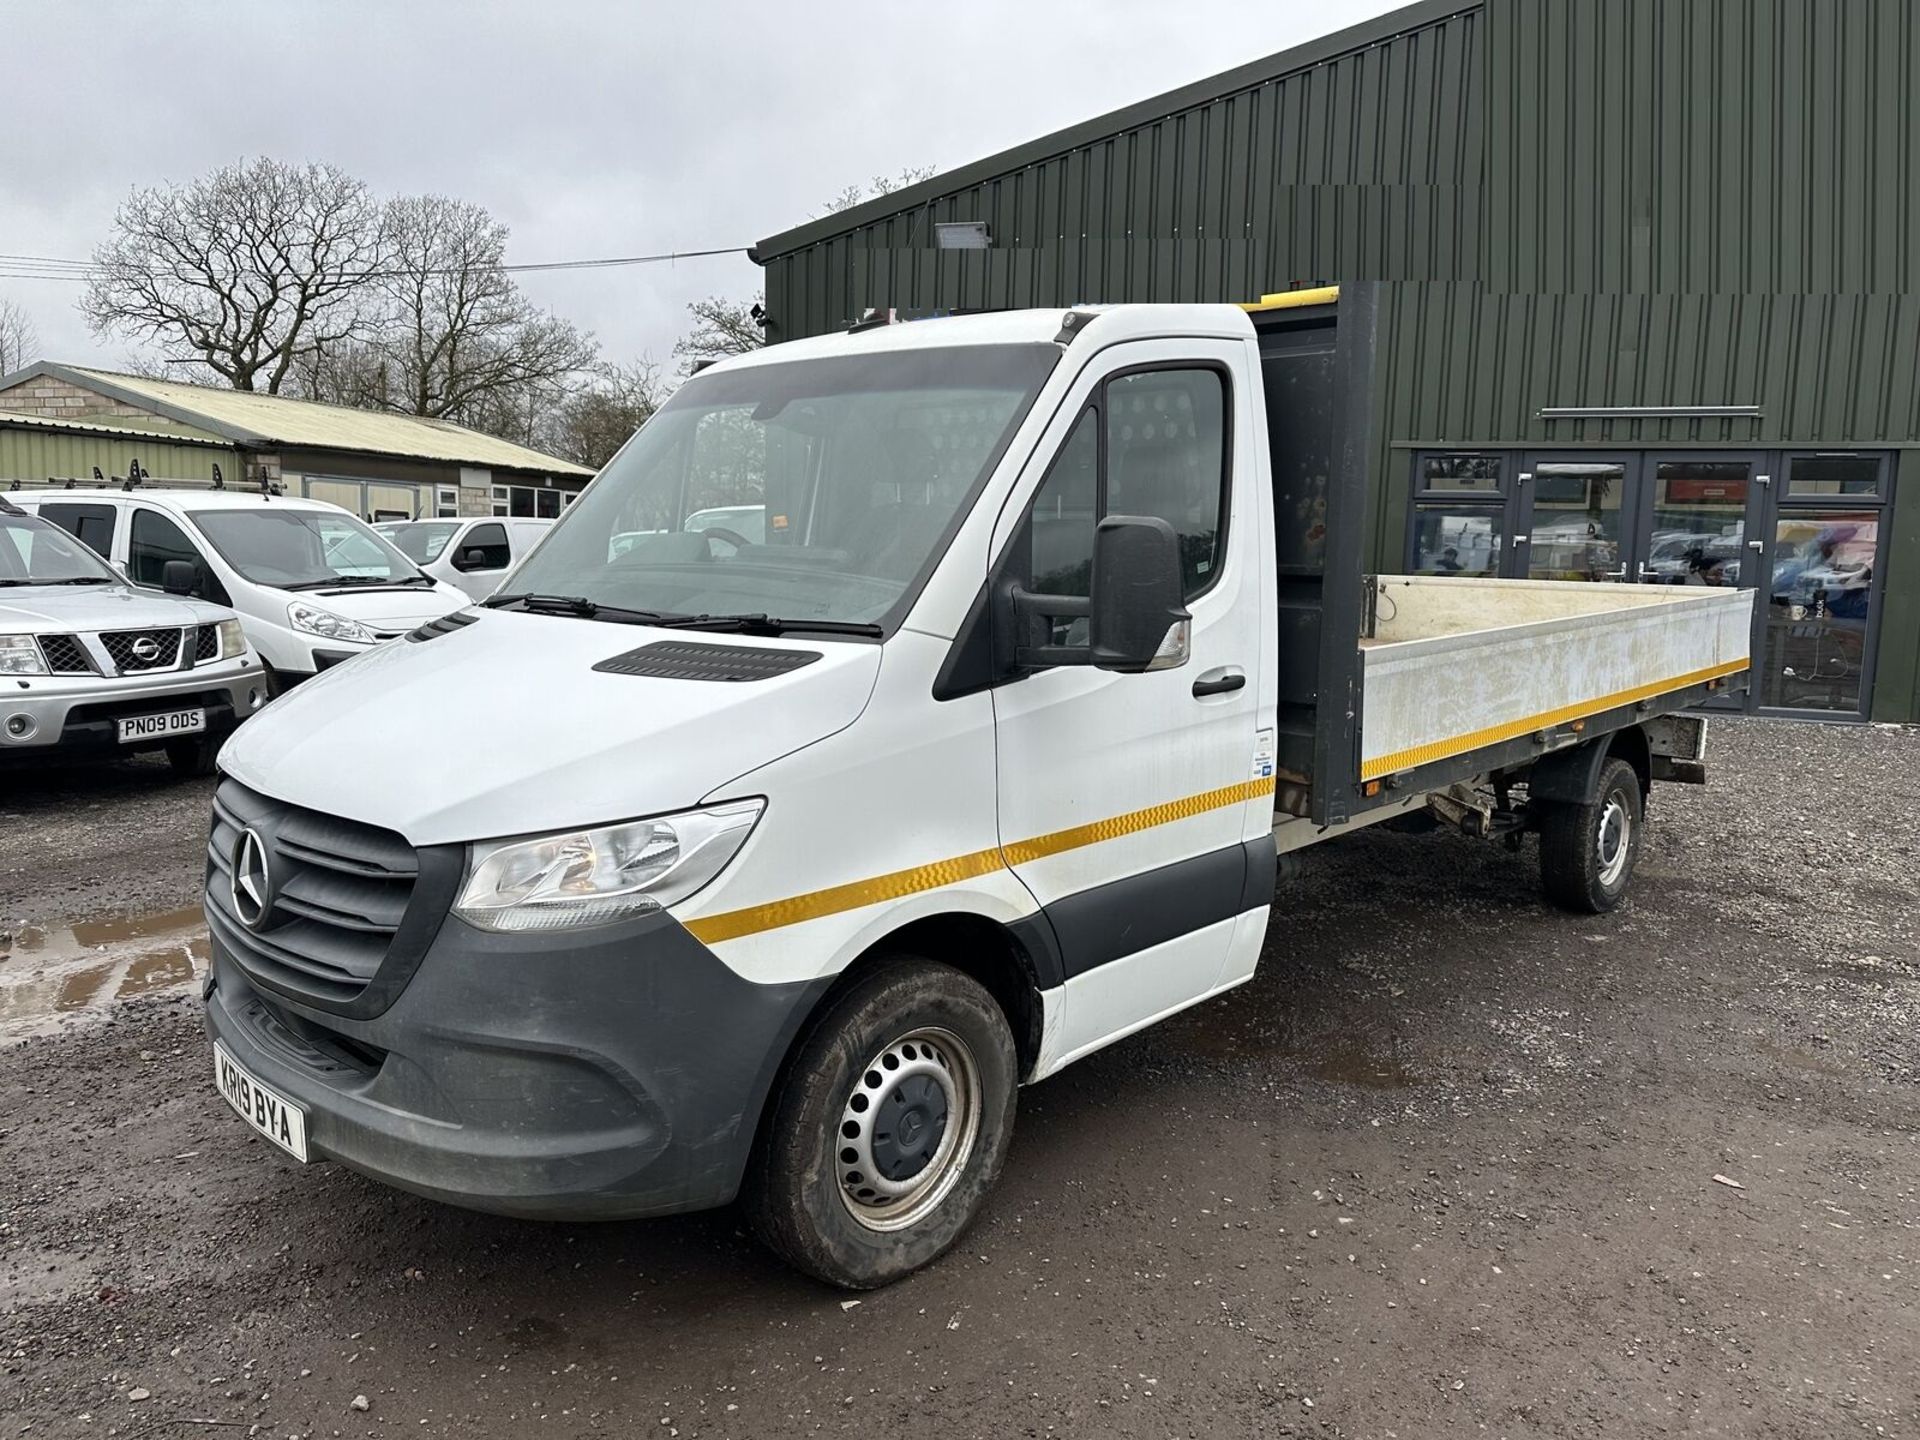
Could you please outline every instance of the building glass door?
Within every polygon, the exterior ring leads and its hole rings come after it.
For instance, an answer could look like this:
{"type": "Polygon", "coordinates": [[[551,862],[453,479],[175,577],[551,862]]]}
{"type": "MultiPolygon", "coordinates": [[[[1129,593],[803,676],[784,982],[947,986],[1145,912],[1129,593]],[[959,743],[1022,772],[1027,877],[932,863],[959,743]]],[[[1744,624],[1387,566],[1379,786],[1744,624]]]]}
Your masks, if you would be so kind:
{"type": "Polygon", "coordinates": [[[1642,483],[1646,490],[1645,517],[1635,559],[1635,576],[1641,582],[1753,588],[1758,579],[1761,543],[1749,538],[1760,534],[1759,517],[1754,513],[1761,490],[1770,477],[1761,476],[1758,455],[1653,455],[1644,461],[1642,483]]]}
{"type": "Polygon", "coordinates": [[[1517,478],[1520,515],[1514,529],[1512,576],[1528,579],[1591,582],[1628,580],[1632,575],[1637,457],[1630,455],[1568,454],[1529,456],[1517,478]]]}
{"type": "Polygon", "coordinates": [[[1866,718],[1870,711],[1890,490],[1886,456],[1869,452],[1797,454],[1784,457],[1785,482],[1772,509],[1766,542],[1769,565],[1760,631],[1755,647],[1755,686],[1758,706],[1766,710],[1866,718]]]}

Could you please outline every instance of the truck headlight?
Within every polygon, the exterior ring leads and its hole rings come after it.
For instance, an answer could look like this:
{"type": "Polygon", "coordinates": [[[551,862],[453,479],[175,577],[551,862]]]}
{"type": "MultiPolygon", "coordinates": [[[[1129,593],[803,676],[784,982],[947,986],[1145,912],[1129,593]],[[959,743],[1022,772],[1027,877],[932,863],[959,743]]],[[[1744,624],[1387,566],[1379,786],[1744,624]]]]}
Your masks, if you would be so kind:
{"type": "Polygon", "coordinates": [[[34,636],[29,635],[0,635],[0,674],[23,675],[39,675],[48,673],[34,636]]]}
{"type": "Polygon", "coordinates": [[[290,604],[288,611],[289,621],[294,629],[328,639],[359,643],[371,643],[375,637],[369,628],[356,621],[316,606],[297,601],[290,604]]]}
{"type": "Polygon", "coordinates": [[[219,653],[221,659],[231,659],[243,654],[246,649],[246,641],[241,623],[238,619],[229,619],[218,623],[219,653]]]}
{"type": "Polygon", "coordinates": [[[694,894],[722,871],[744,843],[764,809],[765,801],[757,799],[607,827],[476,845],[471,848],[466,885],[454,909],[465,920],[483,929],[508,932],[551,931],[605,924],[656,911],[694,894]]]}

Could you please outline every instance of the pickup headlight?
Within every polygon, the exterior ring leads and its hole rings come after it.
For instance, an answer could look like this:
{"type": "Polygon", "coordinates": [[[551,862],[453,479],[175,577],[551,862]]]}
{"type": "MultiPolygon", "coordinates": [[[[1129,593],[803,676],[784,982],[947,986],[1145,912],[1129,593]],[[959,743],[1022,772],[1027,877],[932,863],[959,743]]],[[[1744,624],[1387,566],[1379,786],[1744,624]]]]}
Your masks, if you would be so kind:
{"type": "Polygon", "coordinates": [[[605,924],[662,909],[697,892],[721,871],[744,844],[766,804],[758,799],[607,827],[473,846],[466,885],[454,909],[463,919],[483,929],[510,932],[562,930],[605,924]]]}
{"type": "Polygon", "coordinates": [[[39,675],[48,673],[34,636],[29,635],[0,635],[0,674],[21,675],[39,675]]]}
{"type": "Polygon", "coordinates": [[[242,655],[247,647],[241,623],[238,619],[229,619],[218,623],[219,653],[221,659],[230,659],[242,655]]]}
{"type": "Polygon", "coordinates": [[[294,629],[328,639],[359,643],[371,643],[375,638],[371,630],[359,622],[313,605],[295,601],[288,608],[289,621],[294,629]]]}

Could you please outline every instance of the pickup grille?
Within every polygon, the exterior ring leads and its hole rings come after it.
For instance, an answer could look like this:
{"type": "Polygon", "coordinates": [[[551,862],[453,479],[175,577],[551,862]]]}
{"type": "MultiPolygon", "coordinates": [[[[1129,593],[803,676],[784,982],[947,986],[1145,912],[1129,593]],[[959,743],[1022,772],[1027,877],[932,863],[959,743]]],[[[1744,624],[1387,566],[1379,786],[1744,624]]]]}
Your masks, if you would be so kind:
{"type": "Polygon", "coordinates": [[[179,627],[128,631],[102,632],[100,639],[119,673],[131,673],[178,667],[185,632],[179,627]]]}
{"type": "Polygon", "coordinates": [[[53,674],[92,674],[97,672],[85,649],[74,635],[57,634],[40,636],[40,644],[49,672],[53,674]]]}
{"type": "Polygon", "coordinates": [[[461,869],[460,846],[417,851],[395,832],[269,799],[228,778],[216,790],[206,869],[206,912],[213,935],[250,979],[284,995],[346,1014],[378,1013],[397,994],[443,920],[461,869]],[[265,885],[257,869],[249,869],[264,904],[244,917],[233,879],[244,839],[251,831],[265,857],[265,885]]]}
{"type": "Polygon", "coordinates": [[[199,625],[197,629],[193,658],[196,664],[216,660],[219,655],[219,631],[217,625],[199,625]]]}

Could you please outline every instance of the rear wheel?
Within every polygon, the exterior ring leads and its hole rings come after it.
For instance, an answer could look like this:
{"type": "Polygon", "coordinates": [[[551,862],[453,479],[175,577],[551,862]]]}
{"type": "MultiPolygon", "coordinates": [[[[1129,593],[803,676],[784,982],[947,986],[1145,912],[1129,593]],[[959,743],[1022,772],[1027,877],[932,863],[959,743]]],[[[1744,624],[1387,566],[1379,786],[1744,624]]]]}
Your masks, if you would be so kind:
{"type": "Polygon", "coordinates": [[[1616,907],[1626,894],[1639,853],[1644,825],[1643,793],[1637,773],[1626,761],[1612,757],[1602,766],[1595,799],[1582,803],[1552,803],[1540,819],[1540,853],[1543,887],[1550,901],[1562,907],[1580,913],[1603,913],[1616,907]]]}
{"type": "Polygon", "coordinates": [[[933,1261],[956,1241],[974,1218],[998,1176],[1011,1138],[1018,1073],[1012,1034],[996,1000],[974,980],[944,965],[904,957],[888,961],[835,1001],[801,1041],[773,1097],[747,1189],[747,1207],[759,1237],[795,1267],[830,1284],[860,1290],[886,1285],[933,1261]]]}

